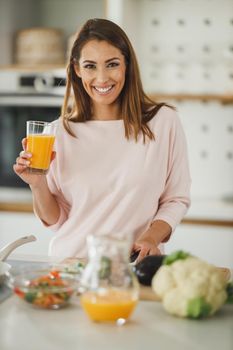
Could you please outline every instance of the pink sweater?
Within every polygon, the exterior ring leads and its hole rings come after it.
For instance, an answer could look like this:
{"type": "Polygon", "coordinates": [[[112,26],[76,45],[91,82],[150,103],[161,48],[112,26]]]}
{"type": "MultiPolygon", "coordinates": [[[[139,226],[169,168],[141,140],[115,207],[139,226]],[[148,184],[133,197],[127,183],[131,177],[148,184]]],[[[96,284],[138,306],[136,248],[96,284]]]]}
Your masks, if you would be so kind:
{"type": "Polygon", "coordinates": [[[144,144],[141,135],[137,144],[132,138],[129,142],[124,135],[124,124],[122,120],[100,121],[95,120],[84,123],[70,123],[77,138],[72,137],[64,130],[61,120],[56,121],[58,125],[58,131],[55,148],[57,152],[56,158],[52,163],[47,177],[50,190],[56,197],[60,207],[60,216],[58,222],[50,227],[56,233],[50,244],[49,255],[65,257],[86,257],[86,237],[90,234],[100,235],[107,233],[126,236],[133,240],[150,226],[153,221],[158,219],[166,221],[174,230],[185,214],[190,204],[190,177],[185,136],[179,119],[175,111],[167,107],[162,107],[149,124],[155,136],[155,141],[149,141],[144,144]]]}

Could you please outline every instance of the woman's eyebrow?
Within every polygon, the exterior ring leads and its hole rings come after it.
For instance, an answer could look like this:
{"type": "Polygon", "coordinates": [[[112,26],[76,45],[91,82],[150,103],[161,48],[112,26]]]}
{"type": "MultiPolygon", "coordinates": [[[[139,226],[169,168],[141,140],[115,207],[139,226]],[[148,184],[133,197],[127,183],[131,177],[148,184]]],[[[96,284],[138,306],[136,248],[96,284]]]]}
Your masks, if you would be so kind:
{"type": "MultiPolygon", "coordinates": [[[[110,63],[108,62],[115,60],[120,60],[119,57],[114,57],[112,58],[111,58],[105,61],[106,63],[110,63]]],[[[81,63],[83,64],[87,63],[96,64],[96,62],[92,60],[85,60],[81,63]]]]}
{"type": "Polygon", "coordinates": [[[119,57],[114,57],[112,58],[111,58],[105,61],[107,63],[113,60],[120,60],[119,57]]]}
{"type": "Polygon", "coordinates": [[[95,61],[89,60],[85,60],[81,63],[85,64],[83,63],[97,63],[95,61]]]}

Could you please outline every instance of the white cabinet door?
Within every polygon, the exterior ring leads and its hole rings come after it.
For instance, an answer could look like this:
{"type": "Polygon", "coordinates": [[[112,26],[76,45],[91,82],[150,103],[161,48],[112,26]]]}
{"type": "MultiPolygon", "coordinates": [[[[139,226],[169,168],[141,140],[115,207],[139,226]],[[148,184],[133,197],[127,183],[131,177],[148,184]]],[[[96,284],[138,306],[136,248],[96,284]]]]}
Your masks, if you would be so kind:
{"type": "Polygon", "coordinates": [[[16,249],[12,255],[13,256],[24,254],[31,255],[44,256],[48,256],[48,247],[50,239],[53,237],[53,233],[49,230],[45,228],[35,216],[33,213],[27,213],[5,212],[0,212],[0,248],[9,243],[21,237],[33,234],[37,239],[37,241],[28,243],[21,246],[16,249]]]}
{"type": "Polygon", "coordinates": [[[177,228],[173,234],[169,242],[165,244],[165,253],[168,254],[173,251],[181,249],[189,252],[217,266],[221,266],[226,267],[233,268],[233,228],[231,227],[204,226],[198,225],[194,225],[181,224],[177,228]]]}

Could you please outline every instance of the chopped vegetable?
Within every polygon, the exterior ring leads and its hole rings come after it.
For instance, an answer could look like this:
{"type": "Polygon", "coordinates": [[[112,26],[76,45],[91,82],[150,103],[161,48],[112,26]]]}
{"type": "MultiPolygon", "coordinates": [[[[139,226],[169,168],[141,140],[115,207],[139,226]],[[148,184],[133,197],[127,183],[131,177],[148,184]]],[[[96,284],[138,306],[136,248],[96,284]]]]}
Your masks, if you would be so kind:
{"type": "Polygon", "coordinates": [[[26,287],[24,286],[18,286],[14,288],[15,293],[21,298],[28,302],[41,307],[48,308],[57,308],[65,305],[70,298],[73,293],[73,288],[69,284],[69,282],[62,278],[59,271],[52,270],[47,274],[31,280],[26,287]]]}
{"type": "Polygon", "coordinates": [[[64,268],[62,268],[62,271],[69,273],[77,274],[81,274],[85,266],[83,265],[85,264],[79,261],[77,262],[75,262],[67,264],[64,265],[64,268]]]}

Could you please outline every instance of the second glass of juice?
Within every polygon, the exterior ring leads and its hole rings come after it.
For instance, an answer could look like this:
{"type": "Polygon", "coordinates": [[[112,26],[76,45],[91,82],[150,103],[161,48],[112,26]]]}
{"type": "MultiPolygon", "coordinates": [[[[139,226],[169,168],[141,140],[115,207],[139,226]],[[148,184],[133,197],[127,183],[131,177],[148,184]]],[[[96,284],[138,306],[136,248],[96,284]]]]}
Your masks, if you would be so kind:
{"type": "Polygon", "coordinates": [[[89,257],[88,262],[81,279],[81,284],[83,288],[83,292],[80,299],[81,305],[90,319],[96,322],[115,322],[120,325],[125,323],[130,317],[136,306],[138,301],[139,289],[138,281],[129,264],[129,254],[128,245],[125,240],[107,237],[100,237],[88,236],[88,243],[89,257]]]}
{"type": "Polygon", "coordinates": [[[55,139],[56,126],[55,123],[51,123],[42,121],[27,121],[27,149],[26,147],[27,152],[31,153],[32,155],[28,169],[28,172],[38,174],[46,174],[48,171],[50,165],[52,152],[55,139]]]}

